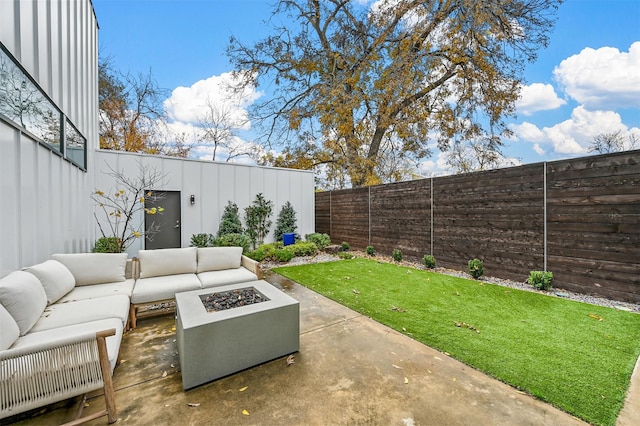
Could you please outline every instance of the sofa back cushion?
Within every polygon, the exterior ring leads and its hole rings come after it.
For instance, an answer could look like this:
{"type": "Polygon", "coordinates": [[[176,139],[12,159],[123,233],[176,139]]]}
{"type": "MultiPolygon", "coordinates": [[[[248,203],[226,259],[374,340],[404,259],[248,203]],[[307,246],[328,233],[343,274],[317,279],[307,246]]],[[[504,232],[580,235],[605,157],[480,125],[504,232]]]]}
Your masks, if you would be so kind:
{"type": "Polygon", "coordinates": [[[243,251],[242,247],[211,247],[207,248],[197,248],[198,258],[197,273],[203,272],[231,269],[238,269],[241,265],[241,260],[243,251]]]}
{"type": "Polygon", "coordinates": [[[37,277],[30,273],[23,271],[15,271],[0,280],[0,302],[6,309],[18,325],[21,336],[27,333],[38,320],[44,311],[47,305],[47,297],[44,289],[37,277]]]}
{"type": "Polygon", "coordinates": [[[4,350],[9,348],[19,337],[19,328],[13,317],[11,315],[4,307],[4,306],[0,304],[0,350],[4,350]]]}
{"type": "Polygon", "coordinates": [[[190,247],[188,248],[140,250],[139,253],[140,278],[147,278],[161,276],[194,273],[195,275],[197,268],[197,247],[190,247]]]}
{"type": "Polygon", "coordinates": [[[49,260],[42,263],[22,269],[36,276],[42,285],[47,296],[47,303],[51,304],[57,301],[69,292],[75,287],[75,279],[71,272],[61,263],[55,260],[49,260]]]}
{"type": "Polygon", "coordinates": [[[57,260],[68,268],[75,278],[76,284],[78,286],[108,283],[125,281],[125,272],[128,254],[126,253],[76,253],[74,254],[53,254],[52,259],[57,260]]]}

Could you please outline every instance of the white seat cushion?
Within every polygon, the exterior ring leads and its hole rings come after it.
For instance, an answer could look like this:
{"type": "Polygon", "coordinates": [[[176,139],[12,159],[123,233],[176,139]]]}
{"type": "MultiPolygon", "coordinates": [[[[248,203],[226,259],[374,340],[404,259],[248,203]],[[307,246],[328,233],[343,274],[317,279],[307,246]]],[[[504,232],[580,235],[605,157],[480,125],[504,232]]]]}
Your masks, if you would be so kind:
{"type": "Polygon", "coordinates": [[[114,328],[117,333],[113,336],[106,337],[107,350],[111,366],[111,372],[115,367],[122,338],[123,332],[123,325],[119,319],[111,318],[72,325],[36,332],[32,332],[18,339],[10,349],[21,348],[27,348],[34,345],[41,345],[49,343],[54,343],[63,338],[80,335],[89,332],[98,332],[114,328]]]}
{"type": "Polygon", "coordinates": [[[139,259],[140,273],[140,278],[160,277],[169,275],[188,274],[190,273],[195,274],[197,269],[197,247],[191,247],[189,248],[167,249],[145,250],[140,250],[138,255],[139,259]]]}
{"type": "Polygon", "coordinates": [[[203,288],[217,287],[217,286],[240,283],[242,282],[255,281],[258,279],[256,275],[243,267],[217,271],[211,271],[200,273],[197,276],[201,283],[203,288]]]}
{"type": "Polygon", "coordinates": [[[135,281],[134,279],[128,279],[121,282],[89,285],[77,287],[60,299],[59,298],[58,303],[63,303],[71,301],[90,299],[119,294],[131,297],[135,281]]]}
{"type": "Polygon", "coordinates": [[[48,306],[30,331],[33,332],[47,330],[104,319],[115,318],[119,319],[124,326],[128,319],[130,303],[128,297],[124,295],[113,295],[104,297],[60,303],[48,306]]]}
{"type": "Polygon", "coordinates": [[[75,278],[68,268],[61,263],[55,260],[48,260],[42,263],[22,269],[36,276],[41,283],[47,296],[48,305],[54,303],[75,287],[75,278]]]}
{"type": "Polygon", "coordinates": [[[30,273],[22,271],[15,271],[0,280],[0,302],[6,309],[17,324],[19,328],[21,336],[27,333],[39,319],[47,305],[47,296],[42,285],[36,276],[30,273]]]}
{"type": "Polygon", "coordinates": [[[136,304],[147,303],[175,298],[175,294],[181,292],[200,289],[201,285],[198,277],[194,274],[181,274],[147,278],[141,278],[136,281],[131,299],[131,303],[136,304]]]}
{"type": "Polygon", "coordinates": [[[128,253],[76,253],[74,254],[56,254],[52,255],[52,259],[59,261],[69,269],[75,278],[77,286],[98,284],[125,281],[125,272],[128,253]]]}
{"type": "Polygon", "coordinates": [[[18,325],[8,311],[0,303],[0,351],[9,348],[19,337],[20,331],[18,325]]]}
{"type": "Polygon", "coordinates": [[[229,269],[235,269],[241,266],[242,251],[243,251],[242,247],[211,247],[207,248],[197,248],[197,272],[215,271],[229,269]]]}

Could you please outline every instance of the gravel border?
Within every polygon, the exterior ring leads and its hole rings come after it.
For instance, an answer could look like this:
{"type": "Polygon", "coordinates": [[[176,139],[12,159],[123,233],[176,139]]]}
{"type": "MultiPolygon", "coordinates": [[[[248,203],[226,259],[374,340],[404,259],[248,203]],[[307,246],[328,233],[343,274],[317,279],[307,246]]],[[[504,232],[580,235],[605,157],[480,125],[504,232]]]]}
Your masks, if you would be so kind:
{"type": "MultiPolygon", "coordinates": [[[[640,313],[640,304],[612,300],[602,297],[572,292],[567,290],[553,288],[551,291],[544,291],[535,289],[530,285],[524,282],[519,282],[493,277],[482,276],[478,281],[526,291],[534,292],[552,297],[558,297],[594,305],[606,307],[631,312],[640,313]]],[[[267,262],[260,263],[260,269],[267,270],[276,267],[328,262],[341,260],[335,255],[324,253],[320,253],[315,256],[299,257],[293,258],[289,263],[267,262]]],[[[428,270],[423,264],[411,261],[393,262],[390,258],[376,255],[372,256],[368,256],[364,252],[350,251],[356,257],[373,259],[380,262],[394,263],[410,267],[421,270],[428,270]]],[[[434,269],[434,272],[455,276],[468,279],[473,279],[470,275],[465,272],[439,267],[434,269]]]]}

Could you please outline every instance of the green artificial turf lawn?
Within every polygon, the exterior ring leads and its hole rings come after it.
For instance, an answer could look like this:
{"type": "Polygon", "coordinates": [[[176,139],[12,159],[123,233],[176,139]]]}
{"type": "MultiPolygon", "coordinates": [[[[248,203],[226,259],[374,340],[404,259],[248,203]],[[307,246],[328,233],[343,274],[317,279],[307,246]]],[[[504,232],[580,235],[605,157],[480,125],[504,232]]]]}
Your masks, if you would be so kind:
{"type": "Polygon", "coordinates": [[[625,398],[634,366],[640,352],[640,315],[539,294],[360,258],[351,260],[277,268],[274,271],[419,341],[515,387],[531,394],[593,424],[614,425],[625,398]]]}

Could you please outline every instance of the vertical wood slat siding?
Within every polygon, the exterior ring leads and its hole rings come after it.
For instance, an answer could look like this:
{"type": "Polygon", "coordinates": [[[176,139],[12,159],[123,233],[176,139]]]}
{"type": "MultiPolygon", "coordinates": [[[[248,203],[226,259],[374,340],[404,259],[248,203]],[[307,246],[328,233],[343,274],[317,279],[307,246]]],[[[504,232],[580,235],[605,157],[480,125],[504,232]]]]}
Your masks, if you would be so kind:
{"type": "Polygon", "coordinates": [[[370,244],[380,253],[389,255],[395,247],[401,249],[406,257],[420,258],[431,251],[430,217],[433,212],[433,254],[440,266],[466,270],[468,260],[476,257],[484,261],[485,275],[524,281],[531,270],[543,270],[545,262],[545,224],[547,231],[547,269],[554,273],[554,287],[640,303],[640,151],[627,152],[546,163],[547,215],[545,223],[545,164],[541,163],[497,170],[433,178],[433,195],[429,179],[332,192],[316,193],[316,231],[330,234],[333,242],[348,241],[353,248],[363,249],[370,244]],[[370,206],[370,220],[361,213],[370,206]]]}

